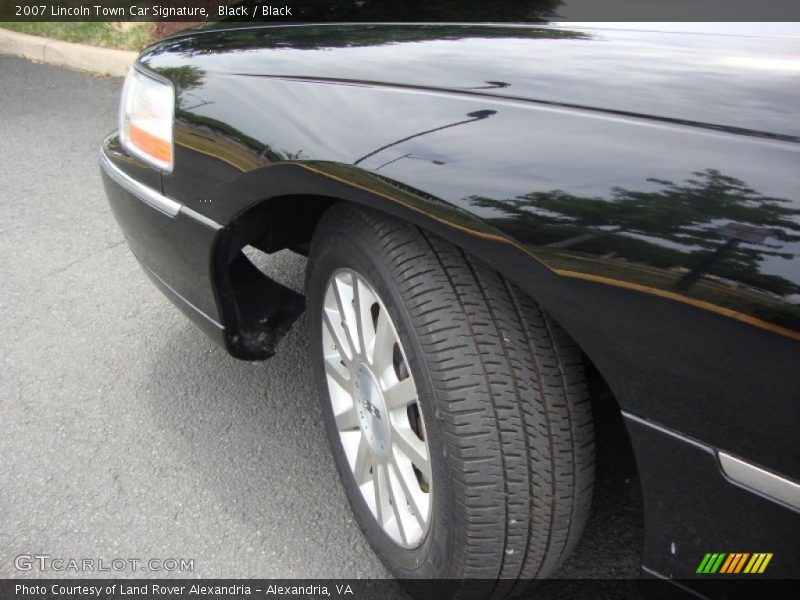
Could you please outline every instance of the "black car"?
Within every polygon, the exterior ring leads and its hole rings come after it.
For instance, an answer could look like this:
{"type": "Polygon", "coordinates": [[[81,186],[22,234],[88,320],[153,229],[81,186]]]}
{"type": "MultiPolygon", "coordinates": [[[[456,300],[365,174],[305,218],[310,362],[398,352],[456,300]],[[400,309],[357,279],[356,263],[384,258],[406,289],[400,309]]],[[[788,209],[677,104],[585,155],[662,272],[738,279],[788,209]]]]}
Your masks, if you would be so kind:
{"type": "Polygon", "coordinates": [[[104,142],[100,159],[109,201],[132,250],[156,285],[205,332],[238,359],[262,360],[281,350],[278,342],[305,309],[310,330],[309,368],[314,369],[333,455],[358,522],[380,558],[398,579],[498,580],[494,592],[512,595],[553,572],[579,543],[593,499],[597,410],[609,408],[623,417],[642,484],[645,526],[641,573],[649,577],[687,579],[689,587],[714,578],[782,578],[798,576],[800,393],[800,30],[787,34],[787,26],[638,25],[317,25],[277,27],[220,24],[160,41],[142,53],[125,82],[118,130],[104,142]],[[309,256],[305,297],[268,278],[244,255],[248,247],[269,253],[288,248],[309,256]],[[593,398],[595,378],[611,393],[593,398]]]}

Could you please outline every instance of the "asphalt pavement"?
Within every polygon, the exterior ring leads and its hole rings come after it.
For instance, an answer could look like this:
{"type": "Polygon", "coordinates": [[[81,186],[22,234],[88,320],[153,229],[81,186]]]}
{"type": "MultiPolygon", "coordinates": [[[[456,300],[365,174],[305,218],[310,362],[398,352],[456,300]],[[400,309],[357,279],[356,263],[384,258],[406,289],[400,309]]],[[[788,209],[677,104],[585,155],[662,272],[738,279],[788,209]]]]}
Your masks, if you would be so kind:
{"type": "MultiPolygon", "coordinates": [[[[305,319],[301,318],[268,362],[250,363],[235,360],[211,344],[149,282],[130,253],[105,201],[97,164],[97,150],[105,134],[114,129],[121,81],[0,56],[0,463],[0,577],[125,576],[304,578],[383,578],[389,575],[367,544],[352,517],[327,446],[308,363],[305,319]],[[37,554],[66,559],[192,559],[193,571],[79,573],[16,569],[15,556],[37,554]]],[[[600,441],[599,480],[590,526],[579,550],[558,573],[563,577],[630,577],[638,574],[641,539],[641,511],[633,463],[617,442],[623,435],[615,423],[600,441]]],[[[260,262],[277,280],[301,290],[306,259],[285,251],[260,262]]]]}

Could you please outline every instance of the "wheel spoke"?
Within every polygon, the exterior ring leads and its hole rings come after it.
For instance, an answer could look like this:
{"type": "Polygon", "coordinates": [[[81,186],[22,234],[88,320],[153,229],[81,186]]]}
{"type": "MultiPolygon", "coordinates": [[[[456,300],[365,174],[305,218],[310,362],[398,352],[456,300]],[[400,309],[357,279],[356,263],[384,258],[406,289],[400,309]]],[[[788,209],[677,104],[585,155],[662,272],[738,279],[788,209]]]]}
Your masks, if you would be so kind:
{"type": "Polygon", "coordinates": [[[385,309],[382,307],[379,313],[375,330],[375,335],[371,359],[376,373],[380,377],[387,369],[392,367],[393,351],[395,340],[391,325],[390,319],[385,309]]]}
{"type": "Polygon", "coordinates": [[[410,460],[412,464],[430,480],[431,476],[431,471],[426,444],[416,436],[416,434],[409,428],[393,426],[392,437],[395,446],[410,460]]]}
{"type": "Polygon", "coordinates": [[[340,432],[340,438],[348,463],[352,469],[355,463],[359,448],[360,441],[363,436],[362,436],[360,431],[346,431],[344,432],[340,432]]]}
{"type": "Polygon", "coordinates": [[[350,406],[341,412],[335,415],[336,424],[339,431],[346,431],[358,429],[359,426],[357,412],[356,414],[355,406],[351,404],[350,406]]]}
{"type": "Polygon", "coordinates": [[[349,354],[350,347],[346,346],[346,342],[342,337],[339,331],[342,327],[341,325],[337,328],[333,319],[337,318],[330,315],[329,309],[323,309],[323,316],[325,324],[332,338],[338,352],[343,362],[346,364],[350,363],[353,354],[349,354]]]}
{"type": "MultiPolygon", "coordinates": [[[[352,305],[348,308],[346,303],[342,296],[342,292],[340,288],[341,284],[337,277],[333,277],[332,285],[338,310],[341,316],[342,327],[346,337],[350,351],[351,356],[358,354],[358,348],[355,342],[352,329],[356,320],[352,305]]],[[[351,280],[355,279],[351,273],[351,280]]]]}
{"type": "Polygon", "coordinates": [[[400,408],[404,408],[412,404],[417,401],[417,391],[413,380],[410,376],[405,379],[397,382],[383,390],[384,398],[388,410],[392,410],[400,408]]]}
{"type": "Polygon", "coordinates": [[[372,352],[375,336],[375,330],[373,322],[372,310],[372,306],[378,302],[377,298],[367,284],[363,280],[356,276],[355,278],[356,282],[355,287],[357,294],[356,314],[358,321],[358,325],[361,347],[365,356],[371,361],[372,352]]]}
{"type": "MultiPolygon", "coordinates": [[[[365,339],[365,328],[367,324],[364,318],[364,308],[362,298],[364,292],[362,283],[359,277],[353,274],[353,292],[354,296],[353,305],[355,316],[358,346],[364,353],[366,348],[365,339]]],[[[369,307],[367,306],[367,314],[369,314],[369,307]]]]}
{"type": "Polygon", "coordinates": [[[373,467],[373,478],[375,495],[376,515],[378,522],[383,529],[387,517],[388,507],[388,492],[382,472],[385,468],[380,463],[376,463],[373,467]]]}
{"type": "Polygon", "coordinates": [[[405,530],[405,525],[402,518],[402,513],[406,508],[407,502],[400,488],[392,483],[392,469],[387,465],[385,469],[386,479],[387,486],[392,500],[391,504],[400,537],[403,543],[407,543],[407,536],[405,530]]]}
{"type": "MultiPolygon", "coordinates": [[[[418,487],[416,480],[410,485],[403,473],[403,471],[398,463],[396,455],[392,454],[391,461],[392,466],[395,472],[396,477],[411,507],[411,510],[421,530],[424,530],[426,523],[426,517],[420,504],[420,499],[412,490],[412,486],[418,487]]],[[[424,494],[420,489],[419,494],[424,494]]]]}
{"type": "Polygon", "coordinates": [[[352,393],[350,380],[345,377],[339,369],[338,365],[334,364],[327,359],[324,364],[326,373],[327,376],[331,379],[350,395],[352,393]]]}
{"type": "Polygon", "coordinates": [[[361,435],[353,467],[353,470],[356,482],[359,486],[368,481],[370,477],[369,470],[373,463],[373,457],[370,449],[369,444],[363,435],[361,435]]]}

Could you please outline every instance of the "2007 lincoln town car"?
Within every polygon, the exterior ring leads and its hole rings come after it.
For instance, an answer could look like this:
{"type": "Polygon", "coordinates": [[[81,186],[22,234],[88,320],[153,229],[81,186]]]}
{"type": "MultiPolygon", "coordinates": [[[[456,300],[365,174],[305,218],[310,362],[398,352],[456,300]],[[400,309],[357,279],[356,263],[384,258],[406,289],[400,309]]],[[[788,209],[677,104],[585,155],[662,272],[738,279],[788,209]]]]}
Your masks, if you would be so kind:
{"type": "Polygon", "coordinates": [[[769,564],[748,567],[749,578],[798,576],[800,373],[800,98],[796,69],[800,40],[763,27],[756,36],[731,35],[723,25],[670,33],[662,24],[638,27],[431,25],[236,26],[220,24],[159,41],[142,53],[125,82],[118,130],[105,140],[100,157],[108,199],[132,250],[154,283],[201,329],[240,360],[264,360],[280,349],[280,339],[305,309],[323,419],[341,479],[363,533],[392,573],[402,579],[488,580],[495,595],[513,594],[555,570],[579,543],[591,506],[598,402],[622,414],[642,484],[645,526],[642,573],[654,577],[703,580],[697,569],[706,553],[770,553],[769,564]],[[266,278],[241,251],[248,246],[269,253],[288,248],[309,255],[305,296],[266,278]],[[599,379],[612,394],[592,398],[590,378],[599,379]]]}

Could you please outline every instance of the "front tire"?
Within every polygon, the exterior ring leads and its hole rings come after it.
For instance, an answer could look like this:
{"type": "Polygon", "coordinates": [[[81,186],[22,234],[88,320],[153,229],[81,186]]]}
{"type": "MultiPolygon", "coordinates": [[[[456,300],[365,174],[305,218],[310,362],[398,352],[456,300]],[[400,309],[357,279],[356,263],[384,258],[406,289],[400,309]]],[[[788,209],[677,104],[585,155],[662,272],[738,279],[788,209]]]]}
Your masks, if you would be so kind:
{"type": "Polygon", "coordinates": [[[460,249],[405,222],[369,210],[341,204],[325,213],[312,240],[307,285],[311,353],[327,432],[342,481],[360,527],[387,568],[399,579],[451,580],[448,593],[468,591],[498,597],[522,591],[528,580],[549,576],[574,548],[587,520],[592,490],[594,457],[592,420],[580,352],[564,331],[518,288],[460,249]],[[488,583],[479,589],[463,580],[476,578],[488,583]],[[399,385],[405,395],[398,401],[399,385]]]}

